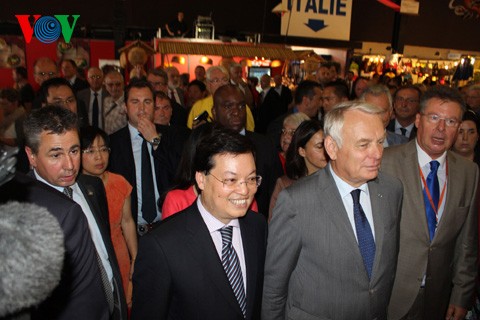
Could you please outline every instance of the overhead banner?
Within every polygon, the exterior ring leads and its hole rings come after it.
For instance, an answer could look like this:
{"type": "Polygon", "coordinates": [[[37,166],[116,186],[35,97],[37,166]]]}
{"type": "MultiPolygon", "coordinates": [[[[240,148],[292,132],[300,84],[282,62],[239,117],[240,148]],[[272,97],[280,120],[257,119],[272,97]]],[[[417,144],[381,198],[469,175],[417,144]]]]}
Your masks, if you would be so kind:
{"type": "Polygon", "coordinates": [[[272,12],[282,13],[281,28],[281,35],[292,36],[338,40],[350,40],[351,12],[353,0],[283,0],[281,4],[277,5],[272,12]]]}

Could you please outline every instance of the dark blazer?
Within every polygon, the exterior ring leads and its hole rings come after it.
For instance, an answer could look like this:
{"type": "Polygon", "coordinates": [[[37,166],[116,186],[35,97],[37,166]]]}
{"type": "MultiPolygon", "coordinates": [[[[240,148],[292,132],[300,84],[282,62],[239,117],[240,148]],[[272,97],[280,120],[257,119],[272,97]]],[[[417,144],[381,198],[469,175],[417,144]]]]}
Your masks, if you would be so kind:
{"type": "MultiPolygon", "coordinates": [[[[164,221],[155,229],[140,239],[139,250],[136,261],[133,282],[133,300],[132,319],[194,319],[225,320],[244,319],[243,315],[231,287],[212,239],[195,202],[192,206],[164,221]]],[[[266,239],[266,223],[264,217],[249,210],[245,216],[239,219],[247,273],[247,295],[246,319],[260,319],[260,312],[266,239]]]]}
{"type": "MultiPolygon", "coordinates": [[[[392,119],[389,123],[386,128],[387,131],[394,132],[395,134],[395,119],[392,119]]],[[[410,137],[408,139],[409,141],[413,140],[416,136],[417,129],[415,125],[414,125],[411,132],[410,137]]]]}
{"type": "Polygon", "coordinates": [[[377,178],[368,183],[373,218],[376,249],[371,279],[367,275],[355,235],[339,192],[328,166],[307,177],[301,179],[280,193],[270,221],[263,295],[262,319],[340,319],[359,320],[372,319],[385,320],[387,316],[387,308],[393,284],[398,250],[399,223],[402,199],[402,186],[398,179],[381,173],[377,178]]]}
{"type": "Polygon", "coordinates": [[[87,81],[82,79],[76,76],[75,81],[72,85],[72,90],[73,88],[74,94],[75,94],[80,91],[84,89],[89,88],[89,85],[87,81]]]}
{"type": "Polygon", "coordinates": [[[283,175],[283,169],[276,150],[273,144],[268,137],[254,132],[246,131],[246,137],[251,140],[255,148],[255,155],[256,171],[258,175],[262,176],[262,182],[255,195],[259,210],[259,212],[268,217],[270,199],[276,184],[278,178],[283,175]]]}
{"type": "Polygon", "coordinates": [[[111,239],[108,207],[105,190],[103,183],[99,178],[87,175],[80,174],[77,178],[77,184],[81,190],[91,210],[101,234],[108,256],[113,273],[113,283],[115,291],[114,292],[117,296],[117,301],[119,301],[119,305],[114,312],[113,319],[127,319],[127,308],[125,295],[122,284],[120,271],[111,239]]]}
{"type": "Polygon", "coordinates": [[[447,152],[448,177],[444,210],[432,242],[430,241],[423,195],[423,188],[419,172],[415,139],[406,144],[386,149],[383,156],[381,170],[399,178],[404,186],[404,193],[400,234],[400,247],[394,285],[389,308],[389,318],[394,320],[403,318],[411,308],[420,288],[424,276],[426,274],[424,308],[424,319],[444,319],[449,304],[469,308],[476,288],[477,262],[478,213],[477,206],[477,183],[479,176],[477,164],[451,152],[447,152]]]}
{"type": "MultiPolygon", "coordinates": [[[[162,134],[161,142],[157,150],[153,151],[154,165],[155,169],[157,186],[160,197],[171,187],[183,149],[184,143],[188,137],[190,130],[185,127],[156,125],[158,133],[162,134]]],[[[133,218],[137,224],[138,216],[138,198],[137,194],[135,166],[129,129],[127,126],[110,135],[110,143],[111,151],[109,165],[109,170],[115,173],[122,174],[133,187],[131,195],[131,206],[133,218]]],[[[158,203],[160,209],[162,203],[158,203]]]]}
{"type": "Polygon", "coordinates": [[[275,119],[279,116],[287,112],[287,107],[283,105],[280,96],[272,86],[266,95],[261,102],[258,108],[257,107],[258,113],[257,111],[258,116],[255,122],[255,131],[261,133],[266,133],[269,123],[275,119]]]}
{"type": "Polygon", "coordinates": [[[49,298],[32,311],[32,319],[59,319],[70,320],[99,319],[106,320],[110,319],[108,304],[105,297],[94,245],[90,233],[87,220],[82,211],[81,207],[62,193],[26,175],[17,173],[14,179],[0,188],[0,202],[15,201],[33,203],[46,208],[58,220],[64,236],[65,254],[62,277],[58,286],[53,292],[49,298]]]}
{"type": "Polygon", "coordinates": [[[170,122],[170,123],[174,125],[186,127],[188,115],[188,113],[186,109],[172,99],[171,98],[172,106],[172,116],[170,122]]]}
{"type": "MultiPolygon", "coordinates": [[[[286,86],[282,85],[281,88],[282,86],[280,97],[282,104],[282,105],[285,110],[285,113],[288,109],[288,105],[289,106],[293,99],[292,93],[290,89],[286,86]]],[[[274,87],[273,89],[275,89],[274,87]]]]}

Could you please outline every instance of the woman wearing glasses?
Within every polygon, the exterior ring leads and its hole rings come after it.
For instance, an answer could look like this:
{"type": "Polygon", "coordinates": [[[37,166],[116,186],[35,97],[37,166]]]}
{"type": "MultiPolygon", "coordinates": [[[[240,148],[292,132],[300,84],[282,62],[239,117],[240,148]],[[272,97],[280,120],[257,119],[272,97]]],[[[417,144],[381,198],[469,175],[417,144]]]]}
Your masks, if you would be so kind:
{"type": "Polygon", "coordinates": [[[111,236],[112,241],[122,277],[122,282],[128,306],[131,307],[132,291],[131,277],[133,273],[134,262],[137,254],[137,237],[135,224],[131,213],[130,198],[132,187],[123,176],[105,170],[108,165],[110,152],[108,135],[103,131],[97,128],[89,126],[81,129],[82,159],[82,172],[89,175],[96,176],[102,179],[105,188],[108,205],[111,236]]]}

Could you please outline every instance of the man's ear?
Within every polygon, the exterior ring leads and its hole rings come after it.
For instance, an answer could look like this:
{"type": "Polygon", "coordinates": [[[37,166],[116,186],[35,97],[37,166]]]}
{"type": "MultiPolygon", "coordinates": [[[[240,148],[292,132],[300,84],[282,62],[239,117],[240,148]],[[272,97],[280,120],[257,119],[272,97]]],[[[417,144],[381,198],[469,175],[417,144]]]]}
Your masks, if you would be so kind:
{"type": "Polygon", "coordinates": [[[30,147],[26,146],[25,147],[25,151],[26,153],[31,167],[35,168],[36,166],[36,156],[35,154],[30,147]]]}
{"type": "Polygon", "coordinates": [[[215,120],[216,119],[216,115],[215,108],[213,105],[211,109],[212,118],[215,120]]]}
{"type": "Polygon", "coordinates": [[[198,188],[203,191],[205,187],[205,174],[202,172],[198,172],[198,170],[195,174],[195,178],[198,188]]]}
{"type": "Polygon", "coordinates": [[[325,149],[331,160],[336,160],[338,151],[338,146],[331,136],[327,136],[326,138],[325,136],[324,145],[325,149]]]}

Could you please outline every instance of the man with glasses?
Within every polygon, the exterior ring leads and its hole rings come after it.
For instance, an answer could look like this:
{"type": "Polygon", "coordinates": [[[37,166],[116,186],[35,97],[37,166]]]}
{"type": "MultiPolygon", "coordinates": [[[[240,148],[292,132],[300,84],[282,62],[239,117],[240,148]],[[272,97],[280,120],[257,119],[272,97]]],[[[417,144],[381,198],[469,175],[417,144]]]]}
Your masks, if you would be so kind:
{"type": "Polygon", "coordinates": [[[480,87],[479,83],[474,85],[470,85],[465,91],[465,100],[467,105],[478,114],[480,114],[480,87]]]}
{"type": "Polygon", "coordinates": [[[47,57],[41,57],[35,61],[33,66],[34,72],[34,81],[38,84],[39,88],[34,99],[32,103],[32,109],[36,109],[40,108],[44,99],[43,94],[42,96],[41,86],[43,82],[51,78],[58,77],[58,71],[57,66],[53,60],[47,57]]]}
{"type": "Polygon", "coordinates": [[[391,120],[386,130],[405,136],[411,140],[415,137],[417,129],[414,124],[420,106],[419,104],[422,93],[418,87],[409,85],[400,88],[395,91],[393,105],[394,107],[395,119],[391,120]]]}
{"type": "Polygon", "coordinates": [[[82,101],[87,107],[88,111],[89,121],[91,125],[98,128],[103,129],[105,128],[104,110],[104,99],[110,95],[108,91],[103,88],[104,75],[102,70],[97,67],[92,67],[88,69],[87,75],[87,79],[89,87],[83,90],[80,90],[77,94],[77,98],[82,101]]]}
{"type": "MultiPolygon", "coordinates": [[[[195,119],[207,111],[210,120],[212,116],[213,96],[218,88],[224,85],[229,83],[229,72],[222,66],[211,66],[207,71],[207,88],[210,93],[207,97],[196,102],[192,107],[188,116],[187,123],[187,128],[194,128],[199,125],[204,122],[195,119]]],[[[250,131],[254,131],[255,125],[253,116],[249,107],[246,109],[247,115],[246,128],[250,131]]]]}
{"type": "Polygon", "coordinates": [[[107,95],[103,102],[103,108],[104,130],[107,134],[111,134],[126,126],[127,125],[127,121],[124,98],[124,79],[121,73],[117,71],[110,71],[105,75],[104,80],[105,89],[107,95]]]}
{"type": "Polygon", "coordinates": [[[186,128],[167,126],[155,125],[153,121],[155,104],[154,93],[147,81],[136,80],[131,82],[125,91],[125,107],[128,121],[127,125],[110,136],[111,153],[109,166],[111,171],[123,175],[133,187],[131,195],[131,212],[137,226],[138,235],[143,235],[150,231],[160,220],[162,204],[159,197],[171,186],[179,161],[184,143],[189,133],[186,128]]]}
{"type": "Polygon", "coordinates": [[[142,239],[135,265],[132,319],[148,319],[154,317],[160,319],[260,319],[260,309],[266,241],[266,223],[264,217],[248,209],[261,182],[261,177],[257,175],[254,158],[254,148],[247,138],[230,130],[217,128],[200,141],[193,161],[196,184],[201,191],[196,201],[189,207],[171,217],[142,239]]]}
{"type": "Polygon", "coordinates": [[[88,119],[88,115],[85,106],[82,101],[77,101],[77,100],[69,82],[63,78],[52,78],[43,82],[41,88],[44,99],[44,105],[54,105],[62,107],[67,109],[78,115],[79,127],[84,127],[89,124],[88,119]]]}
{"type": "Polygon", "coordinates": [[[463,319],[473,299],[477,269],[477,195],[478,168],[476,164],[449,151],[455,140],[465,107],[464,101],[457,90],[444,86],[438,86],[428,89],[423,95],[420,102],[420,111],[416,114],[415,123],[417,130],[416,138],[408,143],[400,146],[394,146],[385,150],[381,171],[392,174],[402,181],[404,190],[400,230],[400,247],[394,285],[389,307],[389,319],[463,319]]]}
{"type": "Polygon", "coordinates": [[[170,98],[171,102],[172,113],[171,118],[169,121],[172,124],[182,126],[186,126],[188,114],[187,110],[174,100],[169,97],[168,76],[164,70],[160,69],[150,69],[147,74],[147,80],[152,87],[155,92],[162,92],[170,98]]]}

